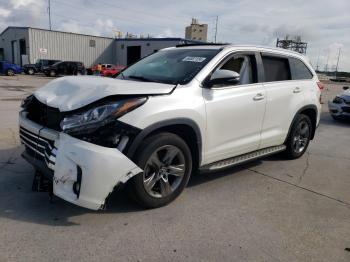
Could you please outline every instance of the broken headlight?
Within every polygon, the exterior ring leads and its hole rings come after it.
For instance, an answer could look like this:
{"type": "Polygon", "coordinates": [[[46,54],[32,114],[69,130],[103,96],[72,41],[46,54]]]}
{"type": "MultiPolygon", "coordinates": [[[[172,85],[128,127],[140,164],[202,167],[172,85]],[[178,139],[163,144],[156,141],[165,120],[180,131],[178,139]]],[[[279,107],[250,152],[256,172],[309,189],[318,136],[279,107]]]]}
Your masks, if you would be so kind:
{"type": "Polygon", "coordinates": [[[140,106],[146,102],[147,98],[143,97],[141,98],[135,98],[123,100],[95,107],[84,112],[71,115],[67,116],[61,121],[60,126],[63,131],[72,132],[81,131],[82,127],[85,132],[93,131],[97,128],[106,124],[114,120],[135,109],[140,106]]]}

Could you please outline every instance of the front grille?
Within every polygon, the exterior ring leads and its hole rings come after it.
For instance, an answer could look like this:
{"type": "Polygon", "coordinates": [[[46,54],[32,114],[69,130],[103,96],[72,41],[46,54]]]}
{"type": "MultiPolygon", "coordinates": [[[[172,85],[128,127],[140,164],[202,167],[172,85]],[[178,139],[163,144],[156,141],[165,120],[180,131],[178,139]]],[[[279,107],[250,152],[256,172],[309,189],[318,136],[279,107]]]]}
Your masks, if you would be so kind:
{"type": "Polygon", "coordinates": [[[343,112],[350,113],[350,107],[342,107],[343,112]]]}
{"type": "Polygon", "coordinates": [[[26,105],[26,109],[25,109],[28,113],[27,118],[35,122],[48,128],[60,131],[60,123],[61,121],[64,117],[64,113],[60,112],[57,108],[50,107],[42,103],[37,99],[36,99],[33,95],[31,99],[26,105]]]}
{"type": "Polygon", "coordinates": [[[33,133],[26,129],[22,127],[20,127],[20,137],[21,141],[25,146],[27,153],[36,159],[40,160],[46,163],[46,164],[52,171],[54,168],[56,157],[57,149],[54,145],[54,141],[41,137],[38,135],[33,133]]]}

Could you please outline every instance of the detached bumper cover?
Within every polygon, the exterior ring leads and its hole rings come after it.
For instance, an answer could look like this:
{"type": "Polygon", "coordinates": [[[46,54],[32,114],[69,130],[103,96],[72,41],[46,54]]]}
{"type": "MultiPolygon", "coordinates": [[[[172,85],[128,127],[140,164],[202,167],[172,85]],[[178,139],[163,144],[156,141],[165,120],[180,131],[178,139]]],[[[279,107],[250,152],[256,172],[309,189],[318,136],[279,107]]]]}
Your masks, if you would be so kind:
{"type": "Polygon", "coordinates": [[[102,208],[104,206],[106,198],[116,185],[120,183],[124,183],[133,176],[143,171],[140,168],[117,149],[104,147],[83,141],[70,136],[41,126],[27,119],[25,112],[21,112],[19,117],[20,130],[27,130],[28,136],[21,136],[21,141],[26,145],[26,152],[22,155],[34,166],[40,170],[47,168],[47,174],[53,174],[53,193],[57,196],[71,203],[87,208],[95,210],[102,208]],[[42,148],[41,142],[44,141],[52,141],[53,144],[51,152],[49,147],[42,148]],[[79,194],[73,188],[75,183],[79,182],[79,194]],[[45,157],[52,160],[51,162],[45,161],[45,157]],[[28,158],[28,152],[32,153],[28,158]],[[36,161],[29,161],[34,159],[36,161]]]}
{"type": "Polygon", "coordinates": [[[133,176],[141,172],[140,168],[118,150],[99,146],[73,138],[66,134],[60,133],[59,142],[54,170],[53,187],[54,194],[68,201],[77,205],[96,210],[101,208],[104,204],[106,198],[116,185],[120,183],[124,183],[133,176]],[[77,181],[78,167],[81,169],[82,173],[79,198],[73,191],[73,184],[77,181]]]}

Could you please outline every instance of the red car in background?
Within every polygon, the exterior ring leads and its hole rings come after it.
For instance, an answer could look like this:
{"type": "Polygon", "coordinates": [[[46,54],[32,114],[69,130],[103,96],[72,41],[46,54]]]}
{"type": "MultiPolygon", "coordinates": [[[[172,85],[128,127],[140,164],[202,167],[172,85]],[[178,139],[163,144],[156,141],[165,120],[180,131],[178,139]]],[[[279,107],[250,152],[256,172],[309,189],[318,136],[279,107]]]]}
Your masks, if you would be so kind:
{"type": "Polygon", "coordinates": [[[112,65],[112,67],[107,67],[103,68],[102,66],[102,69],[100,73],[101,76],[107,77],[111,77],[115,76],[124,69],[127,67],[123,66],[120,66],[112,65]]]}
{"type": "MultiPolygon", "coordinates": [[[[100,71],[98,75],[107,77],[111,77],[115,76],[121,71],[127,67],[123,66],[119,66],[111,64],[101,64],[101,66],[102,70],[100,71]]],[[[93,66],[95,67],[90,68],[87,70],[88,74],[92,75],[96,75],[97,73],[98,65],[93,66]]]]}

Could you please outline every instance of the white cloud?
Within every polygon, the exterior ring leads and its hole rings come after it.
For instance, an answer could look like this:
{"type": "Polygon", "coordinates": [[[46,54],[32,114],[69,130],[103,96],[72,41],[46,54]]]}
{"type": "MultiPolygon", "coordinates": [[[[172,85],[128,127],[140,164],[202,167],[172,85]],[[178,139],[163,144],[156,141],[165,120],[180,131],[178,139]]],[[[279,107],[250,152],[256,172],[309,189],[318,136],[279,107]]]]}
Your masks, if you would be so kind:
{"type": "Polygon", "coordinates": [[[0,17],[4,17],[4,18],[8,17],[11,13],[11,11],[7,9],[0,7],[0,17]]]}
{"type": "Polygon", "coordinates": [[[11,3],[14,9],[18,9],[22,7],[25,7],[34,5],[36,6],[42,2],[41,0],[11,0],[11,3]]]}

